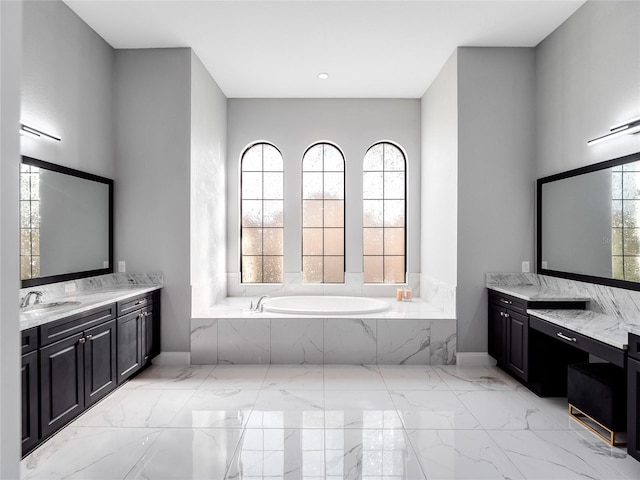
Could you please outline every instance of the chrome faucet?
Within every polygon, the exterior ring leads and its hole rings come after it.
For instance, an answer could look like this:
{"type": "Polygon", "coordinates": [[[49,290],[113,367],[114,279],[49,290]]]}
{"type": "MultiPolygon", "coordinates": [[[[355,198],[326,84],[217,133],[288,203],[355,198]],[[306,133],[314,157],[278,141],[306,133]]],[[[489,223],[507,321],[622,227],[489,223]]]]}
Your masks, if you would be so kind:
{"type": "Polygon", "coordinates": [[[29,303],[32,296],[36,296],[35,300],[33,304],[35,305],[41,303],[41,299],[43,295],[44,295],[42,291],[29,291],[22,299],[20,304],[20,308],[25,308],[29,306],[29,303]]]}
{"type": "Polygon", "coordinates": [[[264,300],[270,298],[270,296],[268,295],[262,295],[257,302],[254,311],[259,312],[263,312],[263,311],[264,303],[263,305],[264,300]]]}

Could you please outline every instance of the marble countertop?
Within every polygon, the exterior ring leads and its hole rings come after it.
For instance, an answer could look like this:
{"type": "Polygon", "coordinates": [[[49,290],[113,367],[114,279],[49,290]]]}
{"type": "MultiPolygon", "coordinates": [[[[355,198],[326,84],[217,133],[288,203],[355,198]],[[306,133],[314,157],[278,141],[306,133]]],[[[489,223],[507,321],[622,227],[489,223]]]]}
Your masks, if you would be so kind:
{"type": "Polygon", "coordinates": [[[250,297],[228,297],[218,303],[193,315],[193,318],[222,318],[226,319],[237,318],[317,318],[321,319],[328,318],[341,318],[404,319],[454,319],[453,314],[446,314],[435,306],[416,298],[409,302],[399,302],[394,298],[372,297],[389,303],[389,310],[370,314],[310,315],[286,314],[267,312],[255,312],[248,309],[251,301],[255,302],[258,298],[250,297]]]}
{"type": "Polygon", "coordinates": [[[94,290],[80,291],[73,294],[62,296],[55,298],[44,298],[42,303],[57,302],[81,302],[78,304],[66,305],[45,309],[36,309],[32,310],[26,309],[20,311],[20,331],[41,325],[63,318],[88,311],[92,309],[113,303],[156,290],[161,289],[163,285],[137,284],[131,285],[113,285],[94,290]]]}
{"type": "Polygon", "coordinates": [[[577,295],[567,292],[563,292],[539,285],[485,285],[489,289],[528,301],[584,301],[586,302],[591,300],[589,297],[577,295]]]}
{"type": "Polygon", "coordinates": [[[620,349],[627,349],[628,343],[628,333],[633,328],[637,328],[640,332],[640,327],[636,327],[622,322],[619,318],[587,310],[536,309],[529,309],[527,313],[538,318],[563,327],[620,349]]]}

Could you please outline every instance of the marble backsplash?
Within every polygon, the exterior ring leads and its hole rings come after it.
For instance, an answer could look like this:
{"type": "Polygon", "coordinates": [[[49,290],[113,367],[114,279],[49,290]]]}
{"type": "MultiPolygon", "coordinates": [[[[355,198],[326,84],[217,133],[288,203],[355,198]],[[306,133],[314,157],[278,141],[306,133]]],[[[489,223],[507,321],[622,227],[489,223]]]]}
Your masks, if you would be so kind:
{"type": "Polygon", "coordinates": [[[116,273],[91,277],[69,281],[24,288],[20,290],[20,298],[23,298],[29,291],[38,291],[42,292],[45,299],[58,298],[72,293],[87,292],[116,287],[119,285],[162,285],[164,282],[163,273],[157,273],[143,274],[141,273],[116,273]]]}
{"type": "Polygon", "coordinates": [[[486,273],[486,285],[506,286],[525,285],[533,285],[546,287],[550,289],[591,298],[587,306],[588,310],[615,317],[630,325],[640,325],[640,291],[636,291],[577,281],[532,273],[486,273]]]}

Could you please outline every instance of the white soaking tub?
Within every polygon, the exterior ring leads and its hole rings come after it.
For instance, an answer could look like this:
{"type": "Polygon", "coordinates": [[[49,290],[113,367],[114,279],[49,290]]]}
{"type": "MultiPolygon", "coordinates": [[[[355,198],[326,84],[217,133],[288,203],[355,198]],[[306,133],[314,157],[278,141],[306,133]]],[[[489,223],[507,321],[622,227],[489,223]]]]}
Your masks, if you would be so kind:
{"type": "Polygon", "coordinates": [[[264,303],[264,311],[268,312],[284,314],[314,315],[318,316],[327,315],[345,315],[368,314],[386,311],[390,307],[389,303],[379,299],[363,297],[341,296],[284,296],[267,299],[264,303]]]}

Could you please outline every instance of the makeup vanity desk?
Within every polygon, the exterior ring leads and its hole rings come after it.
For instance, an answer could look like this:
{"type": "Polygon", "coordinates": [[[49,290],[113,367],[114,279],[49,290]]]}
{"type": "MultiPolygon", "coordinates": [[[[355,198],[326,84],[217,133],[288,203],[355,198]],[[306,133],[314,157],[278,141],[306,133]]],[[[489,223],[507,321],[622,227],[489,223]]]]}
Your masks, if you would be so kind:
{"type": "Polygon", "coordinates": [[[570,295],[536,285],[503,286],[487,285],[489,297],[488,306],[488,353],[497,360],[497,365],[512,375],[539,396],[567,396],[567,368],[569,364],[588,362],[590,354],[619,367],[627,371],[627,386],[628,450],[631,455],[640,460],[640,374],[640,326],[630,325],[617,318],[585,309],[590,298],[570,295]]]}

